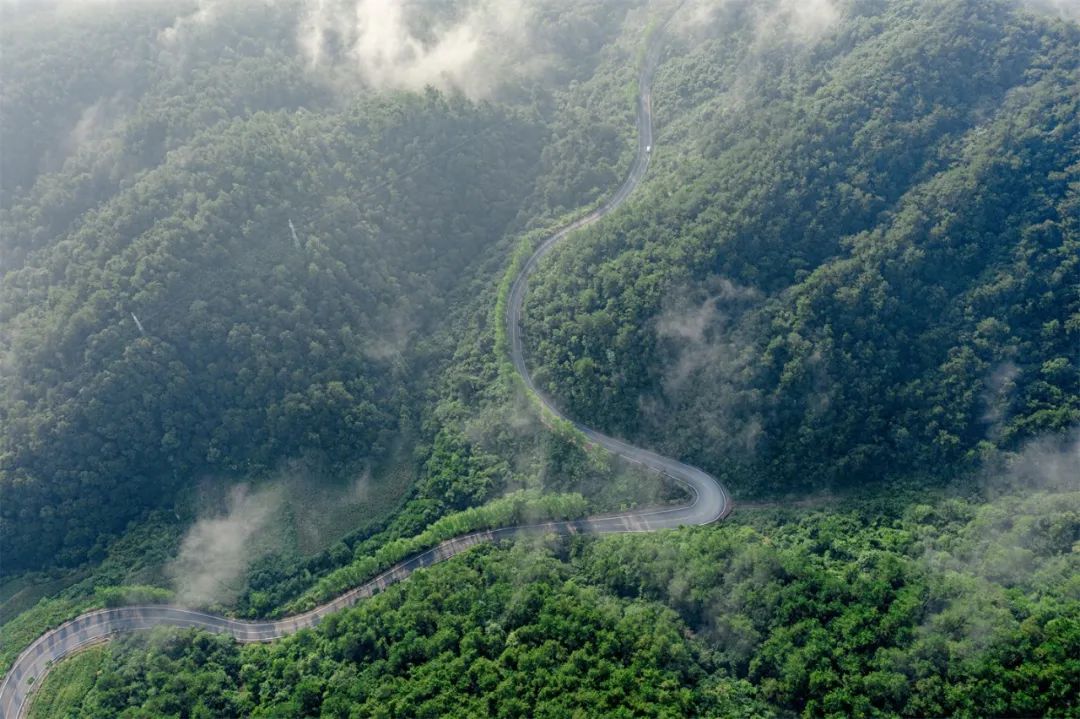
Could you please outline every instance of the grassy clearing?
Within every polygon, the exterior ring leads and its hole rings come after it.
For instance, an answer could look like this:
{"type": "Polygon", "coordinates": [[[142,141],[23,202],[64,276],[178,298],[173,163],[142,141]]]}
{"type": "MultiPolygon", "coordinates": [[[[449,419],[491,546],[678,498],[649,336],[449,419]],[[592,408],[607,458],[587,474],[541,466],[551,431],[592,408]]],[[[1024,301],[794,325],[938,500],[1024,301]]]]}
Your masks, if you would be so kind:
{"type": "Polygon", "coordinates": [[[398,508],[415,480],[415,467],[408,457],[394,457],[369,470],[363,470],[335,481],[302,479],[287,482],[285,486],[285,502],[288,509],[290,541],[299,556],[311,556],[326,549],[350,533],[384,519],[398,508]]]}
{"type": "Polygon", "coordinates": [[[87,649],[59,663],[47,676],[43,684],[37,690],[28,715],[28,719],[56,719],[71,716],[82,703],[94,684],[96,677],[105,658],[107,650],[104,646],[95,646],[87,649]]]}
{"type": "Polygon", "coordinates": [[[81,569],[58,577],[43,577],[39,575],[24,575],[12,578],[0,584],[0,627],[20,614],[28,610],[43,598],[54,595],[85,578],[89,572],[81,569]]]}

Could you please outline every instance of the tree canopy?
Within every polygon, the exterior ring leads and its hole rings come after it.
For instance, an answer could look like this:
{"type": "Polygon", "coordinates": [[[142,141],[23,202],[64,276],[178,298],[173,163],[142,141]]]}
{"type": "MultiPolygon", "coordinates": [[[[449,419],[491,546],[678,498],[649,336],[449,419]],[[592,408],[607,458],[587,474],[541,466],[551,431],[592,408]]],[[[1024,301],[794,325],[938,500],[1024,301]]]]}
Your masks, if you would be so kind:
{"type": "Polygon", "coordinates": [[[1040,434],[1061,432],[1080,421],[1080,369],[1077,365],[1080,265],[1080,115],[1076,89],[1080,32],[1074,23],[1048,21],[1001,2],[845,4],[842,18],[812,44],[768,50],[746,40],[753,30],[735,14],[703,29],[685,48],[675,45],[657,77],[656,109],[663,121],[656,163],[639,201],[564,245],[533,281],[526,302],[526,341],[541,384],[576,417],[700,464],[746,490],[862,483],[884,474],[974,467],[986,453],[1040,434]]]}

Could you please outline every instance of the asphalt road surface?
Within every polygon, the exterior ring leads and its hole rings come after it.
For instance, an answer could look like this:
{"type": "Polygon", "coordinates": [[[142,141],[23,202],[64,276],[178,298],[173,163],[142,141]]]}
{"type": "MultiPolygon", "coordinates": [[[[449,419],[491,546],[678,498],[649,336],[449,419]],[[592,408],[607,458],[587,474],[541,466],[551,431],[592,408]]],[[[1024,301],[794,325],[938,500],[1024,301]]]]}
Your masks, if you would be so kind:
{"type": "Polygon", "coordinates": [[[653,144],[651,93],[652,78],[658,59],[659,43],[652,43],[639,78],[639,93],[637,113],[638,145],[636,156],[627,178],[616,192],[600,207],[564,228],[543,242],[526,262],[511,288],[507,304],[506,328],[513,365],[526,386],[552,414],[570,423],[590,441],[631,462],[642,465],[685,486],[693,497],[689,504],[669,509],[635,512],[612,518],[593,520],[592,532],[650,531],[687,525],[703,525],[720,520],[730,513],[732,504],[728,493],[715,478],[701,470],[591,429],[569,418],[535,385],[525,360],[520,318],[529,278],[546,255],[573,232],[596,222],[622,205],[643,180],[651,160],[653,144]]]}
{"type": "Polygon", "coordinates": [[[576,520],[482,531],[447,540],[436,547],[402,561],[370,581],[306,613],[274,621],[242,621],[168,605],[135,606],[91,611],[42,635],[18,657],[0,687],[0,715],[5,719],[25,717],[33,688],[40,685],[52,664],[77,651],[122,633],[163,626],[187,628],[230,634],[239,642],[261,642],[274,640],[317,625],[321,619],[408,577],[414,570],[444,561],[476,545],[521,536],[647,532],[688,525],[708,524],[725,518],[733,507],[728,493],[715,478],[701,470],[590,429],[566,417],[553,402],[535,387],[524,357],[520,317],[529,277],[544,256],[573,232],[594,223],[623,204],[645,177],[653,150],[651,94],[652,77],[659,56],[659,44],[653,42],[640,75],[637,116],[638,146],[635,160],[624,183],[603,205],[546,239],[525,264],[510,290],[506,320],[512,362],[528,390],[534,393],[551,413],[573,424],[588,441],[685,486],[692,497],[687,505],[631,511],[576,520]]]}

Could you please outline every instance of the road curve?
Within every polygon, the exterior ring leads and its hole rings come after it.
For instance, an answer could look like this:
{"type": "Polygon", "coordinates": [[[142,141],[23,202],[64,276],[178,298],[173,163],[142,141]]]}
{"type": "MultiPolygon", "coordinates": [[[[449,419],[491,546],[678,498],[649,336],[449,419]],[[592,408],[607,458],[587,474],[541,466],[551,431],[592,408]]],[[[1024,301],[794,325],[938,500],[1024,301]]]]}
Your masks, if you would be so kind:
{"type": "Polygon", "coordinates": [[[545,408],[560,419],[570,423],[591,443],[600,446],[618,456],[652,470],[681,484],[691,492],[691,502],[685,505],[657,511],[644,511],[622,515],[619,521],[598,524],[592,531],[597,532],[650,531],[687,525],[704,525],[723,519],[732,509],[731,497],[717,479],[699,469],[596,431],[569,418],[535,384],[525,360],[520,318],[529,278],[544,257],[573,232],[596,222],[622,205],[643,180],[651,159],[653,144],[651,93],[652,78],[658,61],[660,44],[652,42],[640,73],[637,115],[638,143],[636,156],[627,177],[617,191],[600,207],[565,227],[544,241],[527,260],[511,287],[506,310],[506,329],[512,363],[528,391],[536,395],[545,408]],[[636,522],[636,529],[632,530],[620,522],[636,522]]]}
{"type": "Polygon", "coordinates": [[[525,536],[648,532],[681,526],[710,524],[727,516],[733,507],[728,493],[715,478],[696,468],[601,433],[568,419],[535,385],[524,359],[520,317],[529,277],[544,256],[574,231],[588,226],[618,208],[640,184],[648,168],[652,146],[651,84],[659,53],[659,44],[651,43],[639,80],[637,118],[638,144],[636,156],[625,181],[603,205],[546,239],[527,261],[509,291],[506,320],[511,359],[524,384],[555,415],[573,424],[587,440],[627,460],[644,466],[687,487],[692,501],[682,506],[640,510],[573,520],[480,531],[454,538],[400,562],[373,579],[308,612],[272,621],[245,621],[204,613],[191,609],[167,605],[134,606],[90,611],[42,635],[18,657],[0,685],[0,719],[21,719],[28,710],[30,696],[54,663],[88,646],[104,641],[118,634],[164,626],[196,629],[230,635],[242,643],[271,641],[317,625],[324,618],[407,578],[416,570],[450,558],[478,544],[525,536]]]}

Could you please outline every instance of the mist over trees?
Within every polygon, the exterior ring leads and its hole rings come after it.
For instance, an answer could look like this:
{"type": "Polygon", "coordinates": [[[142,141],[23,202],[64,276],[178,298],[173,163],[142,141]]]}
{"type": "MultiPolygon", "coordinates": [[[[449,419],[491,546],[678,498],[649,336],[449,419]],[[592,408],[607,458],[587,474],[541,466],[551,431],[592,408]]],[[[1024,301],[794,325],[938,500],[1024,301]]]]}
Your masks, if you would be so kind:
{"type": "Polygon", "coordinates": [[[619,211],[569,239],[531,276],[524,331],[535,380],[576,419],[716,473],[737,498],[730,522],[663,533],[482,547],[425,571],[317,627],[272,645],[242,646],[207,634],[172,632],[128,637],[70,664],[47,681],[32,717],[253,716],[1073,716],[1077,714],[1080,367],[1080,29],[1067,4],[1050,0],[587,0],[57,2],[4,5],[0,147],[0,665],[50,627],[91,608],[128,602],[178,601],[238,617],[281,617],[337,595],[415,551],[476,528],[674,502],[680,491],[544,426],[507,376],[498,348],[498,296],[515,248],[536,241],[618,186],[634,154],[636,86],[643,45],[669,17],[652,97],[657,133],[645,182],[619,211]],[[381,462],[404,478],[391,510],[334,534],[309,553],[244,543],[274,531],[289,502],[274,481],[298,466],[332,498],[332,478],[365,479],[381,462]],[[192,498],[201,481],[220,481],[218,509],[201,515],[192,498]]]}
{"type": "Polygon", "coordinates": [[[557,716],[588,715],[661,717],[1074,716],[1076,707],[1080,631],[1067,577],[1076,573],[1080,495],[1032,493],[1014,495],[980,506],[954,498],[931,505],[916,503],[898,513],[888,500],[795,516],[780,513],[725,528],[609,537],[561,549],[522,545],[509,549],[482,548],[422,573],[359,606],[329,617],[318,628],[270,645],[240,646],[227,639],[193,633],[132,636],[106,648],[94,672],[47,716],[109,717],[126,710],[131,716],[557,716]]]}
{"type": "Polygon", "coordinates": [[[755,16],[724,5],[659,72],[656,103],[662,120],[658,161],[640,201],[564,247],[533,282],[526,304],[526,339],[541,383],[578,418],[695,462],[744,489],[836,486],[918,471],[968,470],[992,452],[1044,433],[1059,433],[1080,421],[1080,369],[1077,365],[1080,267],[1080,130],[1077,93],[1079,29],[998,2],[846,4],[843,19],[811,43],[763,47],[752,41],[755,16]]]}
{"type": "MultiPolygon", "coordinates": [[[[100,14],[87,7],[28,8],[5,27],[4,146],[3,250],[4,274],[0,308],[4,347],[0,411],[6,420],[0,464],[5,497],[1,532],[5,571],[75,561],[148,507],[166,503],[203,473],[242,477],[268,472],[284,459],[312,453],[337,466],[383,455],[392,438],[417,428],[420,397],[433,350],[427,338],[447,315],[447,299],[468,267],[516,224],[540,172],[565,160],[542,156],[554,107],[551,86],[587,72],[620,19],[593,3],[549,22],[580,20],[574,53],[545,64],[535,76],[507,77],[500,96],[473,100],[456,88],[380,92],[327,57],[313,64],[299,45],[304,7],[239,2],[178,10],[170,4],[138,4],[128,12],[110,5],[100,14]]],[[[557,27],[543,26],[538,47],[557,35],[557,27]]],[[[591,158],[570,158],[567,173],[591,158]]],[[[595,178],[583,191],[602,190],[595,178]]]]}

